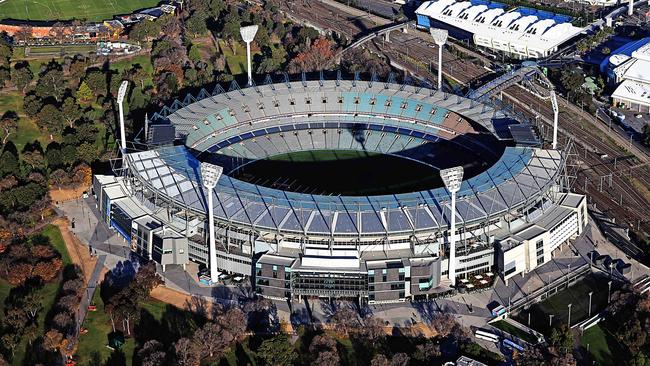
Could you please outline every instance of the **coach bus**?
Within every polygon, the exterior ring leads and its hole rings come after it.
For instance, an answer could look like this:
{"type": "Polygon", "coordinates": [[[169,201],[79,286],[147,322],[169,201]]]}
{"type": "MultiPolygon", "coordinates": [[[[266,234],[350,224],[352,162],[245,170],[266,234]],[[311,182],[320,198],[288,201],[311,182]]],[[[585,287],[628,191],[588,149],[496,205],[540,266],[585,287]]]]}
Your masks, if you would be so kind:
{"type": "Polygon", "coordinates": [[[520,345],[507,339],[504,339],[502,342],[503,347],[508,348],[506,349],[516,350],[520,352],[523,351],[523,347],[520,345]]]}
{"type": "Polygon", "coordinates": [[[480,329],[475,330],[475,336],[476,338],[488,341],[495,343],[499,343],[499,339],[497,335],[480,329]]]}

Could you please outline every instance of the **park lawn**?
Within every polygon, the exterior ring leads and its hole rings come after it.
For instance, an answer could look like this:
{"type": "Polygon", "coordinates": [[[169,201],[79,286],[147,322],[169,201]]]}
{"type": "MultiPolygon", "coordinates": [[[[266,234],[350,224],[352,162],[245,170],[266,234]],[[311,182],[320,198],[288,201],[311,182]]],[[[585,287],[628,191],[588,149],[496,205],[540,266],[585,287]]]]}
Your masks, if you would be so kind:
{"type": "MultiPolygon", "coordinates": [[[[82,365],[89,364],[93,358],[93,353],[98,353],[100,358],[104,363],[110,356],[112,351],[107,347],[108,343],[108,334],[112,332],[110,317],[104,310],[104,304],[101,298],[99,291],[95,291],[93,298],[93,302],[97,307],[97,311],[93,312],[88,312],[83,325],[89,332],[80,336],[76,355],[78,364],[82,365]]],[[[122,348],[126,358],[127,365],[131,365],[135,348],[135,340],[131,337],[125,338],[125,343],[122,348]]]]}
{"type": "Polygon", "coordinates": [[[50,0],[45,2],[37,0],[28,0],[14,1],[10,0],[0,3],[0,14],[3,19],[7,18],[25,20],[67,20],[76,19],[94,21],[98,21],[106,19],[112,19],[114,15],[132,13],[134,10],[156,6],[159,0],[86,0],[82,1],[72,0],[50,0]]]}
{"type": "Polygon", "coordinates": [[[255,355],[255,353],[248,348],[248,344],[247,339],[243,341],[238,343],[232,348],[228,350],[221,360],[217,362],[213,363],[213,365],[224,365],[235,366],[244,365],[257,366],[255,355]]]}
{"type": "Polygon", "coordinates": [[[47,225],[41,232],[41,234],[49,238],[52,245],[61,255],[64,266],[72,263],[72,261],[67,250],[66,246],[61,233],[58,227],[54,225],[47,225]]]}
{"type": "Polygon", "coordinates": [[[622,347],[613,335],[609,331],[603,323],[600,323],[584,331],[584,333],[581,337],[580,343],[582,348],[587,349],[587,345],[589,345],[589,350],[588,350],[596,364],[605,366],[612,365],[616,365],[620,364],[620,361],[627,358],[622,347]]]}
{"type": "Polygon", "coordinates": [[[134,65],[139,64],[148,76],[144,82],[144,87],[153,85],[153,75],[154,71],[150,56],[147,54],[142,54],[144,55],[139,55],[123,60],[118,61],[110,64],[110,69],[117,72],[120,74],[125,70],[130,69],[134,65]]]}
{"type": "MultiPolygon", "coordinates": [[[[241,74],[246,73],[247,65],[246,50],[245,45],[241,42],[235,43],[235,53],[227,42],[220,40],[218,43],[221,51],[224,55],[226,59],[226,64],[229,71],[231,75],[237,75],[241,74]]],[[[254,58],[255,54],[257,54],[260,52],[251,51],[251,58],[254,58]]]]}
{"type": "Polygon", "coordinates": [[[501,320],[494,323],[489,324],[496,328],[501,330],[525,341],[532,344],[537,344],[538,342],[536,337],[518,328],[505,321],[501,320]]]}

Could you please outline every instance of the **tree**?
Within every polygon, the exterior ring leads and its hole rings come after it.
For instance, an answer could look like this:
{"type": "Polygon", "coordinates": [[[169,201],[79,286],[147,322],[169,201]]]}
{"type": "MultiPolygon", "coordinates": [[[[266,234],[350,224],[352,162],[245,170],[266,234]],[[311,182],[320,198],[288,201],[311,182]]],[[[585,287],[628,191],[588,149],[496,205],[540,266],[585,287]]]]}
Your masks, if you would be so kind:
{"type": "Polygon", "coordinates": [[[317,38],[310,47],[304,51],[299,53],[296,57],[289,62],[288,68],[290,73],[310,72],[328,69],[333,66],[337,52],[332,41],[325,38],[317,38]]]}
{"type": "Polygon", "coordinates": [[[353,329],[358,328],[360,325],[359,317],[356,311],[349,307],[339,307],[336,311],[332,317],[329,322],[333,325],[336,330],[346,335],[353,329]]]}
{"type": "Polygon", "coordinates": [[[138,41],[150,41],[160,33],[160,24],[156,21],[143,21],[137,23],[131,27],[129,34],[129,38],[138,41]]]}
{"type": "Polygon", "coordinates": [[[570,328],[565,324],[563,324],[559,327],[553,328],[550,339],[550,344],[564,354],[572,352],[574,344],[573,335],[570,328]]]}
{"type": "Polygon", "coordinates": [[[85,81],[82,81],[79,86],[76,93],[77,98],[80,102],[85,103],[89,102],[94,99],[93,98],[93,92],[85,81]]]}
{"type": "Polygon", "coordinates": [[[391,366],[406,366],[409,364],[410,358],[406,353],[396,353],[393,357],[391,361],[391,366]]]}
{"type": "Polygon", "coordinates": [[[440,345],[436,344],[431,340],[427,340],[426,343],[417,346],[414,356],[415,359],[426,364],[432,364],[433,360],[438,358],[441,356],[441,352],[440,345]]]}
{"type": "Polygon", "coordinates": [[[309,348],[310,353],[315,356],[313,363],[314,365],[325,366],[332,366],[340,364],[340,359],[336,345],[336,340],[328,335],[318,335],[313,338],[309,348]]]}
{"type": "Polygon", "coordinates": [[[63,104],[61,107],[61,112],[63,116],[68,123],[69,126],[72,127],[74,122],[81,118],[82,114],[82,110],[73,97],[66,97],[63,104]]]}
{"type": "Polygon", "coordinates": [[[261,74],[277,72],[277,71],[281,70],[285,63],[286,63],[287,53],[283,45],[281,44],[276,46],[268,46],[264,48],[264,57],[262,61],[258,63],[257,73],[261,74]]]}
{"type": "Polygon", "coordinates": [[[66,92],[64,75],[60,64],[55,61],[51,61],[40,75],[35,88],[36,95],[43,99],[51,97],[55,99],[58,103],[66,92]]]}
{"type": "MultiPolygon", "coordinates": [[[[9,148],[6,144],[4,150],[0,156],[0,177],[4,177],[9,174],[14,173],[18,171],[19,163],[16,153],[9,148]]],[[[10,143],[12,147],[14,145],[10,143]]]]}
{"type": "Polygon", "coordinates": [[[203,13],[193,12],[186,21],[185,24],[189,33],[195,37],[206,34],[208,30],[206,22],[206,18],[203,13]]]}
{"type": "Polygon", "coordinates": [[[376,354],[371,361],[370,365],[373,366],[389,366],[389,361],[387,357],[385,355],[381,354],[376,354]]]}
{"type": "Polygon", "coordinates": [[[94,69],[96,70],[91,70],[86,73],[84,80],[92,91],[95,96],[106,95],[108,86],[107,77],[102,71],[94,69]]]}
{"type": "Polygon", "coordinates": [[[39,126],[40,127],[50,132],[50,139],[53,139],[53,134],[60,134],[63,130],[65,123],[65,119],[63,115],[59,109],[55,105],[51,104],[46,104],[38,113],[36,116],[39,126]]]}
{"type": "Polygon", "coordinates": [[[174,348],[176,359],[176,363],[180,366],[194,366],[199,365],[200,357],[200,350],[199,352],[200,345],[196,344],[187,338],[181,338],[174,344],[174,348]]]}
{"type": "Polygon", "coordinates": [[[298,355],[294,347],[289,342],[289,340],[286,334],[283,333],[270,339],[264,340],[257,351],[257,357],[261,360],[261,364],[273,366],[288,366],[293,364],[297,360],[298,355]]]}
{"type": "Polygon", "coordinates": [[[64,338],[63,334],[56,330],[52,329],[44,334],[43,342],[43,346],[48,350],[53,351],[57,351],[64,347],[64,338]]]}
{"type": "Polygon", "coordinates": [[[22,160],[27,164],[33,169],[43,169],[45,166],[45,162],[44,157],[41,151],[35,149],[28,151],[24,151],[22,155],[22,160]]]}
{"type": "Polygon", "coordinates": [[[27,94],[23,100],[23,109],[29,117],[35,117],[41,109],[43,105],[42,101],[39,97],[34,94],[27,94]]]}
{"type": "Polygon", "coordinates": [[[16,63],[11,71],[11,81],[22,93],[24,90],[32,81],[34,76],[29,66],[29,61],[22,61],[17,63],[16,63]]]}
{"type": "Polygon", "coordinates": [[[445,314],[440,313],[435,315],[431,320],[430,325],[436,332],[438,335],[444,338],[451,334],[452,330],[457,326],[456,320],[452,314],[444,313],[445,314]]]}
{"type": "Polygon", "coordinates": [[[201,328],[196,331],[193,338],[194,342],[201,345],[201,358],[204,360],[212,360],[220,357],[229,344],[223,337],[223,330],[221,326],[213,322],[208,322],[201,328]]]}
{"type": "Polygon", "coordinates": [[[12,111],[6,111],[0,118],[0,126],[4,132],[4,136],[2,140],[3,146],[7,141],[8,137],[17,130],[19,117],[16,112],[12,111]]]}
{"type": "Polygon", "coordinates": [[[138,352],[138,357],[140,358],[142,366],[158,366],[163,365],[166,357],[166,353],[163,349],[163,344],[156,340],[148,340],[138,352]]]}
{"type": "Polygon", "coordinates": [[[89,143],[83,143],[77,147],[77,155],[78,161],[82,161],[88,163],[92,163],[99,158],[99,151],[93,144],[89,143]]]}

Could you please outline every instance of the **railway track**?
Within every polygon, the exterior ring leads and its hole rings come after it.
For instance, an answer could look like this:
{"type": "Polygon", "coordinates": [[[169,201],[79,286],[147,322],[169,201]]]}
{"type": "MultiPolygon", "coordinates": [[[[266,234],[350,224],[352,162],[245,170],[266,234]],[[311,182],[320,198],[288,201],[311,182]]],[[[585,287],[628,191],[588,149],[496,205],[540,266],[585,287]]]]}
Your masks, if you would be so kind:
{"type": "MultiPolygon", "coordinates": [[[[646,164],[639,164],[636,158],[620,147],[612,143],[598,129],[590,128],[588,123],[573,119],[571,113],[561,109],[559,124],[563,138],[573,138],[576,143],[576,152],[573,161],[577,166],[573,189],[578,192],[587,193],[593,203],[619,221],[624,221],[633,228],[647,231],[650,227],[650,202],[647,195],[648,191],[642,187],[650,187],[650,170],[646,164]]],[[[553,118],[553,113],[549,102],[545,102],[518,86],[513,86],[505,90],[503,94],[504,100],[512,105],[517,110],[535,119],[535,115],[542,116],[541,120],[547,123],[545,135],[549,135],[552,127],[549,123],[553,118]]]]}

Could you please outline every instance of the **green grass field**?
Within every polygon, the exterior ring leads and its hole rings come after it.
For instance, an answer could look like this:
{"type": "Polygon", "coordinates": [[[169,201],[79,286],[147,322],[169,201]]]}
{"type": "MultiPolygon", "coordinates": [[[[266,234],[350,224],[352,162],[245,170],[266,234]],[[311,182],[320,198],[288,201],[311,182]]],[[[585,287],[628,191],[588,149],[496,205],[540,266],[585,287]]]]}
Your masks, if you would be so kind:
{"type": "Polygon", "coordinates": [[[512,325],[505,321],[501,320],[494,323],[491,323],[491,325],[498,329],[499,329],[525,341],[532,344],[537,344],[538,342],[536,337],[512,325]]]}
{"type": "MultiPolygon", "coordinates": [[[[562,322],[566,323],[568,319],[568,304],[572,304],[571,311],[571,324],[575,324],[587,318],[588,314],[589,298],[588,293],[593,290],[592,301],[592,316],[596,314],[607,305],[608,281],[606,277],[594,274],[586,277],[567,289],[560,291],[541,302],[531,306],[531,327],[549,337],[552,327],[549,327],[549,314],[553,314],[553,328],[562,322]]],[[[528,310],[523,310],[514,317],[523,324],[527,324],[528,310]]],[[[612,292],[616,287],[615,283],[612,285],[612,292]]]]}
{"type": "Polygon", "coordinates": [[[590,353],[597,365],[608,366],[619,365],[622,360],[627,358],[623,348],[619,343],[615,336],[610,333],[606,326],[602,323],[594,326],[585,331],[581,338],[581,346],[590,353]]]}
{"type": "Polygon", "coordinates": [[[25,20],[58,20],[83,19],[91,21],[98,21],[106,19],[111,19],[115,15],[122,14],[126,14],[138,9],[156,6],[159,0],[83,0],[79,1],[71,0],[50,0],[46,1],[30,0],[7,0],[0,4],[0,19],[6,19],[7,18],[25,20]]]}

